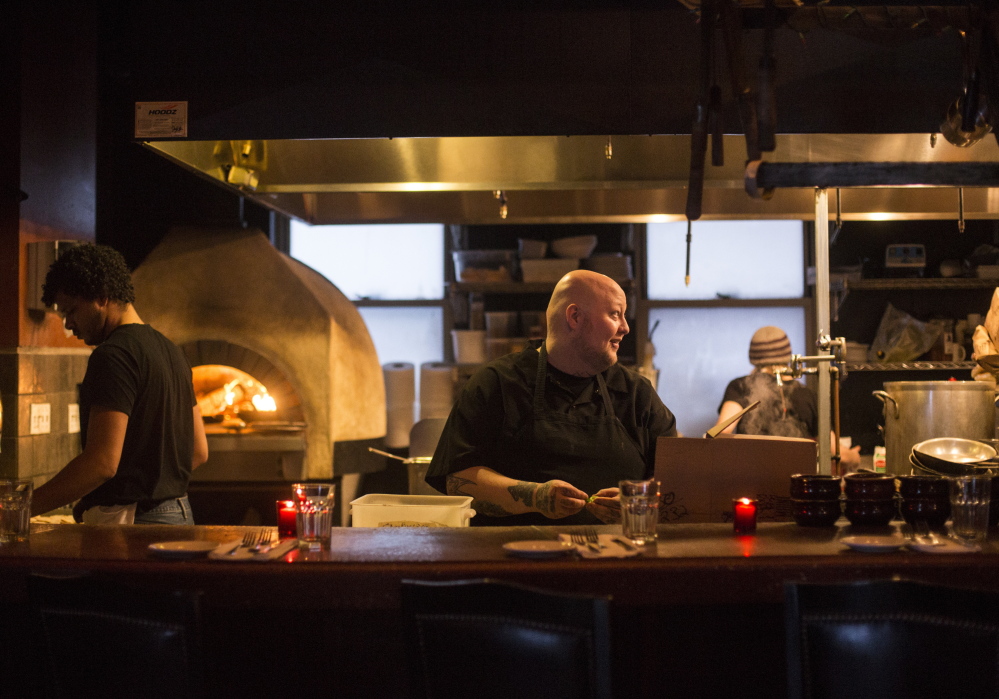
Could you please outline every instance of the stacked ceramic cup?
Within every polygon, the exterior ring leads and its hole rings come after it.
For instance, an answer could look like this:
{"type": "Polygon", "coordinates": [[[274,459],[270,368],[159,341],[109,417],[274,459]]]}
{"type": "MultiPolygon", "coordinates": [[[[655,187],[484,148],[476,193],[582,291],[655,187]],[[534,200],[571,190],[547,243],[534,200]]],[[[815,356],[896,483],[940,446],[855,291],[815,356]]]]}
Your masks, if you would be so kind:
{"type": "Polygon", "coordinates": [[[841,517],[841,482],[838,476],[815,474],[797,474],[791,476],[790,495],[791,493],[792,515],[796,523],[802,526],[832,526],[841,517]]]}
{"type": "Polygon", "coordinates": [[[871,473],[852,473],[844,476],[844,492],[846,497],[844,511],[846,518],[854,525],[886,526],[896,514],[895,489],[894,477],[871,473]]]}
{"type": "Polygon", "coordinates": [[[898,477],[900,499],[900,514],[907,523],[914,526],[917,521],[925,521],[930,528],[942,528],[950,515],[949,485],[946,478],[928,475],[903,475],[898,477]]]}

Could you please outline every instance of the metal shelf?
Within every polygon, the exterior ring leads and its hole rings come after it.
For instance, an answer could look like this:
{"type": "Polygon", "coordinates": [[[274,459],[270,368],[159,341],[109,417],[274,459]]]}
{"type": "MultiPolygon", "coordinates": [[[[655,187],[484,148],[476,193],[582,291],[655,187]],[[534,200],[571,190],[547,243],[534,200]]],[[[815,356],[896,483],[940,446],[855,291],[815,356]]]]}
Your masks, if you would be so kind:
{"type": "Polygon", "coordinates": [[[877,279],[865,279],[852,281],[844,280],[841,287],[846,290],[954,290],[990,288],[999,286],[999,279],[975,278],[879,278],[877,279]]]}
{"type": "Polygon", "coordinates": [[[970,370],[977,366],[977,362],[916,361],[900,363],[846,363],[847,372],[860,371],[927,371],[934,370],[951,371],[970,370]]]}
{"type": "MultiPolygon", "coordinates": [[[[459,293],[525,294],[532,293],[538,293],[551,294],[555,287],[556,281],[548,282],[524,282],[510,281],[508,282],[451,282],[448,287],[453,291],[459,293]]],[[[625,292],[629,291],[633,285],[633,280],[618,280],[620,285],[625,292]]]]}

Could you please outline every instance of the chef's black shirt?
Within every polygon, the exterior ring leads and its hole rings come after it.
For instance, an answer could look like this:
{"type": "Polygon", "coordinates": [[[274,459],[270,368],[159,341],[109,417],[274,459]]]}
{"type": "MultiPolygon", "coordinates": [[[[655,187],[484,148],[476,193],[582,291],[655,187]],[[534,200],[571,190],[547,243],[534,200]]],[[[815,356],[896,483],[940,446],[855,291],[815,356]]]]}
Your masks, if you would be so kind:
{"type": "MultiPolygon", "coordinates": [[[[485,466],[503,475],[510,475],[510,465],[497,462],[493,455],[494,445],[516,433],[523,424],[533,418],[533,398],[538,366],[540,341],[536,341],[520,353],[504,356],[484,366],[470,377],[451,412],[426,475],[426,483],[441,492],[446,492],[446,475],[476,466],[485,466]]],[[[615,414],[644,457],[647,477],[651,477],[654,470],[656,440],[659,436],[676,436],[675,417],[663,403],[649,381],[635,372],[616,364],[602,373],[615,414]]],[[[595,377],[582,380],[559,371],[548,364],[545,400],[546,409],[584,416],[600,416],[604,409],[595,377]]],[[[573,473],[567,471],[561,479],[573,484],[573,473]]],[[[618,482],[608,482],[602,487],[616,487],[618,482]]]]}

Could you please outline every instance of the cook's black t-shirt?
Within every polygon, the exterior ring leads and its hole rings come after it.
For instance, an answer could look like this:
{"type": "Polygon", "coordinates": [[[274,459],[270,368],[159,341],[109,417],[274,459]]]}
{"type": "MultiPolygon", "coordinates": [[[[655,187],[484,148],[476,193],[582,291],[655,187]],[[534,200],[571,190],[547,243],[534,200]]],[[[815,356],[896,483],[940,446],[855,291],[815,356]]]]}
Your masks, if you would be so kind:
{"type": "Polygon", "coordinates": [[[191,369],[182,351],[163,335],[147,324],[127,324],[118,327],[91,354],[83,382],[80,387],[81,435],[84,446],[91,407],[97,406],[124,413],[129,416],[121,458],[116,475],[83,498],[84,506],[152,503],[185,495],[190,478],[193,447],[193,408],[196,403],[193,390],[191,369]]]}

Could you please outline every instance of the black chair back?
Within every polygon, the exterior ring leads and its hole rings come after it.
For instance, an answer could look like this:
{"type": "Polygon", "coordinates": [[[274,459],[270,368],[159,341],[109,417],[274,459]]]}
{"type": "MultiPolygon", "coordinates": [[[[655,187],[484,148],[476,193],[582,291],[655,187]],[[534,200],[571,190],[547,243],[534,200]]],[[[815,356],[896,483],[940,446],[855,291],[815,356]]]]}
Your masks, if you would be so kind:
{"type": "Polygon", "coordinates": [[[438,583],[406,580],[402,585],[402,603],[410,668],[411,696],[425,698],[470,696],[479,699],[608,699],[611,695],[610,669],[609,598],[563,594],[490,580],[459,581],[438,583]]]}
{"type": "Polygon", "coordinates": [[[907,699],[955,697],[999,697],[999,594],[905,581],[876,581],[847,584],[787,584],[785,589],[788,673],[788,694],[791,699],[907,699]]]}
{"type": "Polygon", "coordinates": [[[200,640],[199,593],[142,590],[88,577],[53,578],[34,575],[28,578],[29,601],[36,619],[35,640],[38,655],[36,661],[47,688],[45,697],[91,697],[196,698],[204,696],[200,640]]]}

